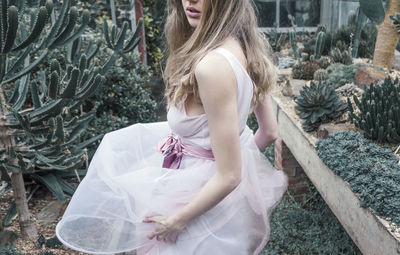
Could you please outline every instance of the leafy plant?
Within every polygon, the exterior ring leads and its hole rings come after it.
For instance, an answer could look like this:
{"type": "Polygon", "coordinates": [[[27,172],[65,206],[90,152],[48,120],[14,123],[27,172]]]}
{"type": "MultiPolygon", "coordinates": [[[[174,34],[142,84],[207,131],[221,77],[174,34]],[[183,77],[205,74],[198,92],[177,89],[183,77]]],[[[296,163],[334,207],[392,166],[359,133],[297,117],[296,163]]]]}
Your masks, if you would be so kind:
{"type": "Polygon", "coordinates": [[[321,123],[325,123],[335,119],[341,116],[346,109],[346,104],[343,104],[340,98],[336,93],[334,89],[325,82],[319,82],[318,84],[311,82],[310,86],[304,86],[299,95],[296,99],[296,104],[295,108],[299,111],[299,117],[303,120],[302,127],[306,132],[310,132],[318,128],[321,123]]]}
{"type": "Polygon", "coordinates": [[[294,200],[293,195],[288,190],[273,212],[270,219],[270,226],[271,232],[269,241],[261,255],[290,254],[355,254],[362,254],[325,202],[314,186],[310,183],[309,188],[310,192],[307,195],[307,200],[301,202],[294,200]]]}
{"type": "Polygon", "coordinates": [[[366,138],[377,140],[381,142],[400,143],[400,90],[399,81],[397,78],[393,83],[390,78],[390,77],[385,79],[383,84],[379,85],[374,85],[372,82],[368,89],[365,85],[361,103],[356,96],[353,96],[354,103],[358,109],[359,114],[356,114],[349,97],[347,100],[348,102],[349,117],[350,121],[363,130],[366,138]]]}

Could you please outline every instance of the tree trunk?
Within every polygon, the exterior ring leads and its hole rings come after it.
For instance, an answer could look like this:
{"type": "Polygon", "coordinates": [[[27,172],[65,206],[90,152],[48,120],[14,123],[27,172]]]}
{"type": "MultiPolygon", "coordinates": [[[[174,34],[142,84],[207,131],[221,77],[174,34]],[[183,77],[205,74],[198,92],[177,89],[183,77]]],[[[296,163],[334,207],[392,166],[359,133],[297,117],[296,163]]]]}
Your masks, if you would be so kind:
{"type": "MultiPolygon", "coordinates": [[[[37,231],[34,220],[33,221],[29,212],[28,205],[26,197],[26,190],[24,184],[22,170],[17,172],[12,170],[11,175],[11,182],[13,191],[13,195],[16,205],[17,212],[19,216],[19,222],[22,238],[31,240],[36,241],[37,237],[37,231]]],[[[3,121],[2,117],[8,114],[5,98],[3,92],[0,86],[0,100],[1,106],[0,117],[1,139],[4,146],[6,147],[15,145],[14,138],[10,135],[10,131],[1,126],[3,121]]],[[[19,166],[15,159],[15,162],[11,162],[12,165],[19,166]]]]}
{"type": "Polygon", "coordinates": [[[390,16],[397,12],[400,13],[400,0],[390,0],[389,5],[385,13],[385,18],[383,23],[377,26],[378,32],[374,53],[373,64],[390,69],[392,68],[394,60],[394,52],[400,35],[394,31],[394,25],[390,21],[390,16]]]}

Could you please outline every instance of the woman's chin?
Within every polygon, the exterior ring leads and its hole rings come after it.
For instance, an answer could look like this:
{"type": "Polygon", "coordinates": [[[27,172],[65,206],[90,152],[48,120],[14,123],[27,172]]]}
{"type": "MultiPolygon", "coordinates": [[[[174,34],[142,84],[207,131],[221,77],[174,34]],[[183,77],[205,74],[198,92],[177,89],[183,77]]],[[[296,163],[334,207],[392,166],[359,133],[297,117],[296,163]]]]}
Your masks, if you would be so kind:
{"type": "Polygon", "coordinates": [[[188,22],[190,26],[195,28],[196,27],[199,25],[200,21],[200,19],[196,19],[188,18],[188,22]]]}

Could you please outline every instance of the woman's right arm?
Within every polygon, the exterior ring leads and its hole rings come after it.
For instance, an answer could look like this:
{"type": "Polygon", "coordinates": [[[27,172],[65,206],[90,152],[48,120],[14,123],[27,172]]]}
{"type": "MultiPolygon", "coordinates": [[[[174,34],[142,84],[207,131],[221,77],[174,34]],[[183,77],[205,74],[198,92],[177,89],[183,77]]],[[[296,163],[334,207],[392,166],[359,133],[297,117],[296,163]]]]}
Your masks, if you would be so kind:
{"type": "Polygon", "coordinates": [[[257,121],[259,127],[255,134],[255,141],[260,151],[262,151],[268,146],[274,142],[278,137],[278,127],[276,117],[272,106],[271,97],[267,94],[257,105],[254,111],[257,121]]]}

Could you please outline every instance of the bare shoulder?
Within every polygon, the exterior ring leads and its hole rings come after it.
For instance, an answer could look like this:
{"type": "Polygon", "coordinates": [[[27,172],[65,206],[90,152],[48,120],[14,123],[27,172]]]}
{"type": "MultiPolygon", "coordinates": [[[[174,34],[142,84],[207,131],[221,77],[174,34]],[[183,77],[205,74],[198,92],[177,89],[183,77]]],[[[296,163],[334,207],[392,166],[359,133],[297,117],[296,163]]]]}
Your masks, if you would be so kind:
{"type": "Polygon", "coordinates": [[[204,56],[197,65],[195,69],[195,72],[196,78],[219,78],[222,76],[229,75],[231,70],[230,64],[229,63],[225,57],[220,54],[216,52],[211,51],[204,56]]]}
{"type": "Polygon", "coordinates": [[[200,60],[195,69],[195,74],[197,82],[199,89],[200,95],[211,97],[215,100],[218,100],[222,97],[235,97],[237,91],[236,78],[231,66],[227,59],[222,55],[216,52],[210,51],[204,58],[200,60]]]}

